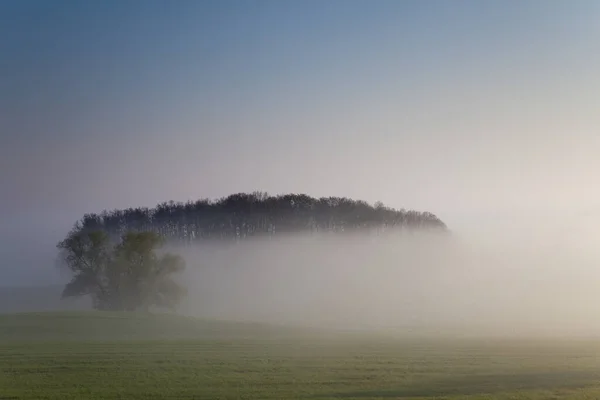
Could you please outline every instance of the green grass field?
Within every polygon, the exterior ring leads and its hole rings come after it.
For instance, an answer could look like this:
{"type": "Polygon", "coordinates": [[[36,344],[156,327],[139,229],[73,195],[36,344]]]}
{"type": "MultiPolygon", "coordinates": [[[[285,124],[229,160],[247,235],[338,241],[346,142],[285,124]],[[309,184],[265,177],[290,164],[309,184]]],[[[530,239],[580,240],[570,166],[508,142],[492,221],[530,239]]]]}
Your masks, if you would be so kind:
{"type": "Polygon", "coordinates": [[[164,315],[153,316],[94,313],[50,313],[0,316],[0,399],[374,399],[414,398],[459,399],[600,399],[600,342],[555,340],[537,341],[527,340],[425,339],[351,333],[327,334],[254,324],[216,322],[164,315]]]}

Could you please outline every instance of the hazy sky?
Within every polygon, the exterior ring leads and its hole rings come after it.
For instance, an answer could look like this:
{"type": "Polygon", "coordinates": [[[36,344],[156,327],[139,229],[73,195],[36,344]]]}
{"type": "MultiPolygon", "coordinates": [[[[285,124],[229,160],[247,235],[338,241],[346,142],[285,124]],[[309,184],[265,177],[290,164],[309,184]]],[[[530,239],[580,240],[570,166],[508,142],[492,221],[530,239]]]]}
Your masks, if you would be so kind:
{"type": "MultiPolygon", "coordinates": [[[[54,257],[54,244],[83,213],[132,206],[152,206],[161,201],[218,197],[239,191],[302,192],[315,196],[339,195],[433,212],[454,228],[535,213],[542,215],[573,215],[578,209],[593,210],[600,201],[600,1],[386,1],[382,0],[296,1],[47,1],[5,0],[0,3],[0,256],[8,262],[0,267],[0,283],[22,282],[34,267],[54,257]]],[[[53,279],[51,267],[42,278],[53,279]]]]}

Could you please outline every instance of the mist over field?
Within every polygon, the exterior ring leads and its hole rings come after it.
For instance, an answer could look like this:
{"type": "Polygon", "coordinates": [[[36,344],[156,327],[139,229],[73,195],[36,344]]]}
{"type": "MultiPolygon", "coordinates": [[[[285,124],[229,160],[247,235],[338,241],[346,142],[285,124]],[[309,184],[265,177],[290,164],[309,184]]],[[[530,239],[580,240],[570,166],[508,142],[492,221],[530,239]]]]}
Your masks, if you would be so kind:
{"type": "Polygon", "coordinates": [[[289,0],[93,1],[0,0],[0,400],[127,399],[412,399],[483,400],[600,399],[600,65],[600,1],[289,0]]]}
{"type": "Polygon", "coordinates": [[[419,233],[394,233],[383,235],[293,235],[281,238],[251,240],[237,244],[170,248],[184,257],[188,265],[184,280],[189,292],[180,310],[195,316],[358,329],[407,329],[465,335],[600,335],[600,322],[597,317],[600,307],[598,253],[588,230],[578,227],[569,231],[530,226],[514,226],[507,230],[487,231],[485,235],[474,233],[454,233],[450,235],[419,233]]]}
{"type": "MultiPolygon", "coordinates": [[[[600,336],[600,269],[600,250],[596,244],[600,227],[593,215],[571,217],[498,219],[452,229],[447,233],[404,230],[387,232],[288,234],[238,241],[203,241],[190,245],[168,245],[164,250],[181,255],[188,266],[180,279],[188,292],[177,312],[198,317],[318,327],[471,335],[600,336]]],[[[88,298],[60,300],[61,285],[45,285],[33,275],[29,287],[7,287],[0,290],[0,311],[5,312],[85,309],[91,306],[88,298]]],[[[69,278],[62,270],[61,279],[69,278]]],[[[42,264],[37,269],[53,267],[42,264]]]]}

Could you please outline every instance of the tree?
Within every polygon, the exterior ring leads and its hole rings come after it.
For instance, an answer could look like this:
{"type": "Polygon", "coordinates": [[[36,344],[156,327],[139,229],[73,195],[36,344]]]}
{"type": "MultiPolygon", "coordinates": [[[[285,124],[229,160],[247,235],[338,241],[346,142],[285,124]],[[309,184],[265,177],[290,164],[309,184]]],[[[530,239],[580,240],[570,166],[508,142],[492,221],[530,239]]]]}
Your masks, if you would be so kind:
{"type": "Polygon", "coordinates": [[[163,245],[163,239],[155,232],[126,232],[118,243],[111,242],[109,235],[103,231],[84,231],[75,229],[62,241],[57,246],[61,251],[61,261],[73,273],[73,277],[63,290],[62,297],[90,295],[92,299],[94,308],[102,310],[147,310],[151,307],[174,308],[185,293],[185,289],[172,279],[173,275],[184,270],[185,264],[181,257],[168,253],[159,256],[156,251],[163,245]]]}

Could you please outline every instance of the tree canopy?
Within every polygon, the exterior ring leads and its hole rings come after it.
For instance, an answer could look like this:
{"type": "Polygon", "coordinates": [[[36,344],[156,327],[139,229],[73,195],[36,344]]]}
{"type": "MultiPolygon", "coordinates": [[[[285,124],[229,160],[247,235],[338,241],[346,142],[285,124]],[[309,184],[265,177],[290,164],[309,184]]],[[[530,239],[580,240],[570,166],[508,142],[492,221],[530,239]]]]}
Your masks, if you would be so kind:
{"type": "Polygon", "coordinates": [[[182,258],[171,254],[158,255],[157,251],[164,242],[189,243],[200,243],[207,240],[242,240],[248,238],[296,232],[348,232],[372,229],[380,230],[395,229],[432,229],[446,231],[446,225],[432,213],[409,210],[396,210],[379,203],[371,205],[364,201],[338,197],[315,198],[302,194],[272,196],[259,192],[249,194],[239,193],[213,201],[205,199],[186,203],[167,202],[159,204],[154,208],[132,208],[85,215],[58,245],[63,263],[72,271],[74,277],[64,288],[63,297],[90,295],[95,308],[109,310],[134,310],[152,307],[175,307],[185,290],[171,278],[174,274],[185,268],[182,258]]]}
{"type": "Polygon", "coordinates": [[[75,231],[103,231],[112,237],[120,237],[127,231],[150,231],[169,241],[184,242],[190,243],[210,239],[240,240],[250,237],[273,235],[288,232],[343,232],[375,228],[379,229],[398,228],[413,230],[418,229],[431,229],[446,230],[445,224],[432,213],[409,210],[397,210],[378,203],[373,206],[364,201],[338,197],[314,198],[304,194],[291,194],[272,196],[261,192],[233,194],[217,200],[202,199],[197,201],[184,203],[171,201],[158,204],[155,208],[132,208],[87,214],[76,224],[75,231]]]}
{"type": "Polygon", "coordinates": [[[153,232],[126,232],[118,242],[111,241],[109,235],[102,230],[88,231],[74,230],[56,246],[61,250],[61,259],[64,264],[73,274],[72,280],[66,284],[62,294],[63,297],[90,295],[92,299],[94,308],[102,310],[146,310],[151,307],[172,308],[177,304],[185,292],[184,288],[172,279],[172,275],[182,271],[185,266],[183,259],[178,256],[167,253],[159,256],[156,252],[165,240],[153,232]]]}

